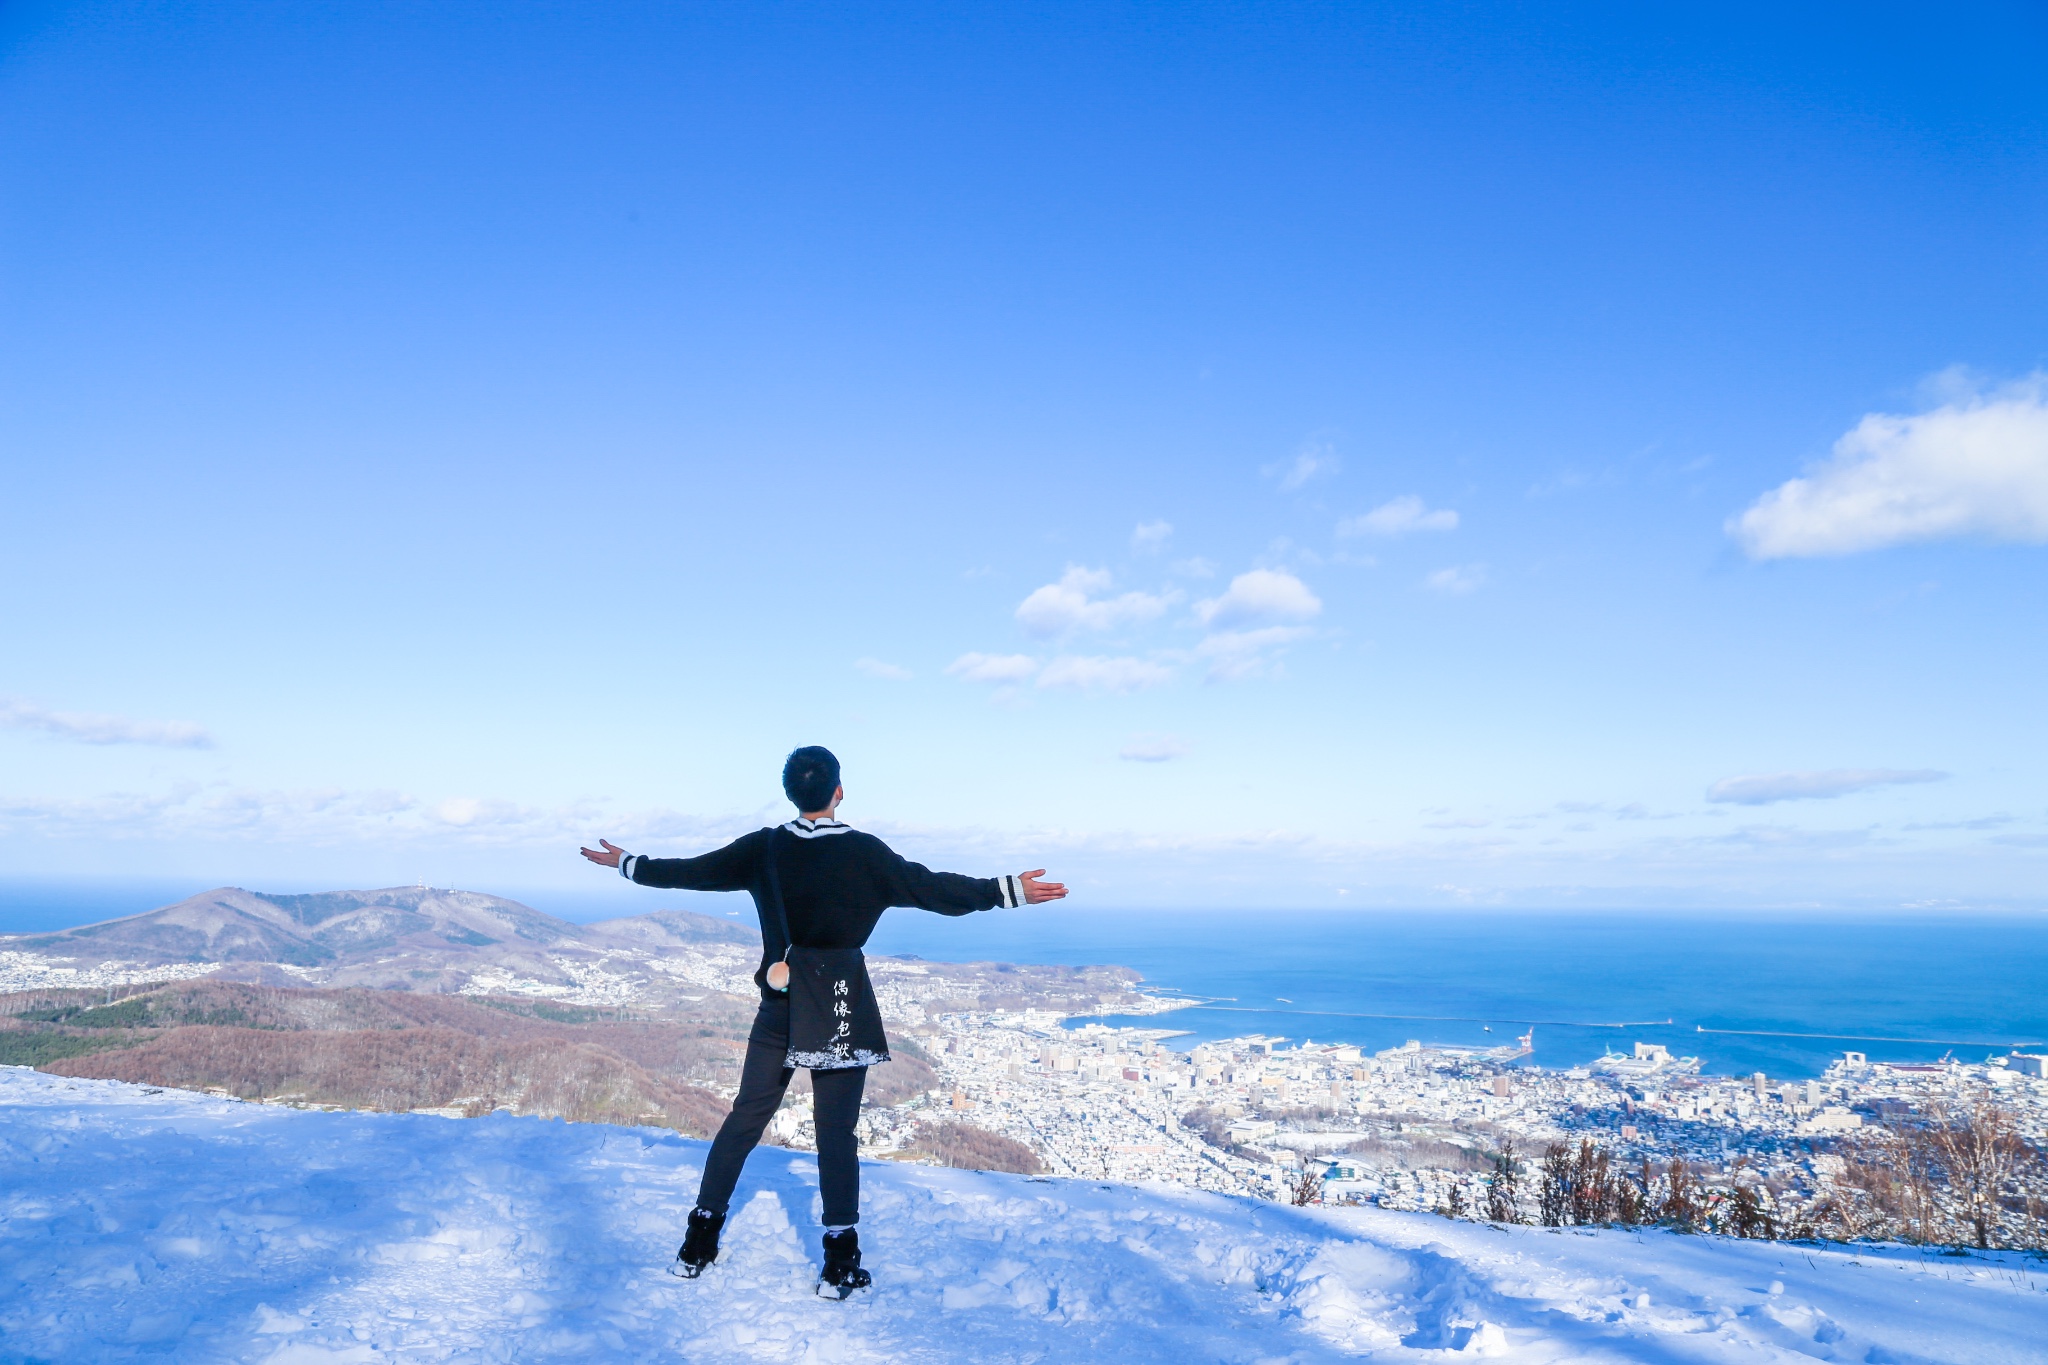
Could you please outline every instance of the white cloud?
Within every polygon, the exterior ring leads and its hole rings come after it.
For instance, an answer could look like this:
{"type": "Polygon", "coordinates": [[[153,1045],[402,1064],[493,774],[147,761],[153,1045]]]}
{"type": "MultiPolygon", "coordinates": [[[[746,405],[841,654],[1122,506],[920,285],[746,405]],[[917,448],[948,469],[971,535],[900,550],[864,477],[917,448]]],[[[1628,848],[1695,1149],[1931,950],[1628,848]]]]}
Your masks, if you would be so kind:
{"type": "Polygon", "coordinates": [[[443,800],[432,808],[432,817],[445,824],[460,827],[484,824],[500,824],[504,822],[504,811],[491,808],[502,803],[491,803],[475,798],[460,797],[443,800]]]}
{"type": "Polygon", "coordinates": [[[1452,595],[1464,595],[1477,591],[1487,580],[1487,566],[1481,562],[1469,565],[1449,567],[1432,572],[1424,580],[1426,586],[1433,590],[1452,595]]]}
{"type": "Polygon", "coordinates": [[[1222,595],[1196,603],[1195,612],[1201,624],[1214,630],[1308,620],[1319,614],[1323,604],[1301,580],[1284,570],[1256,569],[1236,576],[1222,595]]]}
{"type": "Polygon", "coordinates": [[[1449,509],[1428,510],[1420,497],[1408,495],[1393,499],[1369,512],[1341,520],[1336,529],[1340,537],[1375,536],[1392,537],[1417,532],[1448,532],[1459,526],[1459,513],[1449,509]]]}
{"type": "Polygon", "coordinates": [[[613,812],[604,803],[584,800],[543,808],[498,798],[458,796],[427,802],[393,790],[234,788],[183,783],[157,795],[118,792],[80,799],[0,796],[0,834],[103,841],[226,842],[307,848],[352,849],[351,861],[396,847],[441,851],[453,846],[559,850],[573,838],[592,843],[597,833],[641,843],[658,840],[721,841],[760,825],[754,815],[706,817],[661,809],[613,812]]]}
{"type": "Polygon", "coordinates": [[[1173,677],[1172,668],[1161,664],[1128,656],[1060,656],[1048,663],[1038,676],[1037,685],[1041,688],[1070,688],[1080,690],[1125,693],[1147,689],[1169,683],[1173,677]]]}
{"type": "Polygon", "coordinates": [[[1318,478],[1334,474],[1343,468],[1332,446],[1324,442],[1310,441],[1305,443],[1291,460],[1267,466],[1261,471],[1269,477],[1278,476],[1280,490],[1293,493],[1318,478]]]}
{"type": "Polygon", "coordinates": [[[1960,830],[1983,831],[1997,829],[2015,822],[2015,817],[2002,813],[1971,819],[1915,823],[1906,824],[1901,827],[1908,832],[1960,830]]]}
{"type": "Polygon", "coordinates": [[[1156,553],[1163,549],[1171,537],[1173,529],[1170,523],[1164,520],[1155,520],[1139,524],[1131,534],[1131,548],[1134,553],[1156,553]]]}
{"type": "Polygon", "coordinates": [[[1829,770],[1742,776],[1721,780],[1708,789],[1707,799],[1712,802],[1758,805],[1790,800],[1835,798],[1887,785],[1934,782],[1945,779],[1949,774],[1934,770],[1829,770]]]}
{"type": "Polygon", "coordinates": [[[421,811],[413,798],[391,791],[348,792],[331,788],[291,791],[210,787],[181,782],[158,796],[119,792],[84,798],[0,797],[0,833],[34,833],[44,837],[153,838],[266,837],[322,842],[351,837],[376,837],[395,828],[394,817],[405,816],[402,828],[418,833],[421,811]]]}
{"type": "Polygon", "coordinates": [[[1291,537],[1283,535],[1273,538],[1268,544],[1262,557],[1267,563],[1284,564],[1290,561],[1299,564],[1317,565],[1322,562],[1321,556],[1314,550],[1296,543],[1291,537]]]}
{"type": "Polygon", "coordinates": [[[1052,637],[1080,630],[1106,631],[1155,619],[1164,612],[1174,597],[1134,591],[1112,598],[1096,596],[1108,591],[1113,581],[1107,571],[1070,566],[1059,582],[1035,589],[1016,609],[1015,617],[1030,633],[1042,637],[1052,637]]]}
{"type": "Polygon", "coordinates": [[[94,745],[132,744],[188,748],[211,748],[215,742],[205,729],[187,722],[133,720],[117,716],[93,713],[51,711],[19,699],[0,700],[0,726],[41,731],[67,740],[94,745]]]}
{"type": "Polygon", "coordinates": [[[1148,763],[1162,763],[1185,757],[1190,751],[1186,741],[1171,734],[1144,734],[1132,736],[1118,754],[1121,760],[1148,763]]]}
{"type": "Polygon", "coordinates": [[[1964,397],[1917,415],[1871,413],[1836,442],[1830,459],[1806,477],[1792,479],[1764,495],[1726,527],[1755,559],[1842,555],[1912,542],[1973,535],[1998,540],[2048,542],[2048,373],[2039,373],[1990,393],[1964,397]]]}
{"type": "Polygon", "coordinates": [[[1194,653],[1208,661],[1208,680],[1218,682],[1237,681],[1266,674],[1273,666],[1273,657],[1282,647],[1310,634],[1305,627],[1271,626],[1250,630],[1212,632],[1196,646],[1194,653]]]}
{"type": "Polygon", "coordinates": [[[910,670],[869,657],[863,657],[855,661],[853,666],[857,671],[874,678],[893,681],[909,681],[914,676],[910,670]]]}
{"type": "Polygon", "coordinates": [[[1030,656],[1018,654],[1002,655],[969,652],[961,656],[944,670],[947,674],[968,682],[1006,684],[1014,684],[1030,678],[1039,668],[1038,661],[1030,656]]]}

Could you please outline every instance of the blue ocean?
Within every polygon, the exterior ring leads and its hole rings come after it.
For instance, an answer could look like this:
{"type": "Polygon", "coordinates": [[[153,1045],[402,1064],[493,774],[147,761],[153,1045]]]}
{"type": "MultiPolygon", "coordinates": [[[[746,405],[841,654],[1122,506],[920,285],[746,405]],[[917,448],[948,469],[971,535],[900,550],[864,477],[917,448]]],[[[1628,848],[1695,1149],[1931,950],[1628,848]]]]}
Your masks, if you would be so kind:
{"type": "Polygon", "coordinates": [[[1143,911],[1107,912],[1055,907],[950,920],[906,911],[887,915],[870,948],[940,959],[1123,964],[1142,972],[1150,985],[1213,1002],[1141,1022],[1187,1030],[1180,1046],[1249,1032],[1383,1048],[1405,1042],[1493,1045],[1533,1030],[1532,1064],[1563,1068],[1645,1040],[1700,1059],[1708,1073],[1800,1078],[1815,1075],[1847,1049],[1885,1060],[1931,1061],[1950,1053],[1974,1062],[2018,1044],[2033,1051],[2048,1043],[2048,915],[1889,917],[1637,914],[1143,911]]]}
{"type": "MultiPolygon", "coordinates": [[[[1110,911],[1060,905],[952,919],[904,909],[886,915],[869,949],[937,960],[1126,965],[1155,988],[1205,1001],[1201,1006],[1132,1022],[1185,1030],[1177,1045],[1249,1033],[1385,1048],[1406,1041],[1493,1046],[1533,1031],[1532,1064],[1563,1068],[1645,1040],[1700,1059],[1709,1073],[1801,1078],[1815,1075],[1845,1049],[1893,1061],[1980,1060],[1991,1053],[2048,1046],[2048,914],[1911,916],[1893,915],[1312,911],[1110,911]]],[[[145,910],[190,895],[197,887],[141,884],[87,888],[17,883],[0,885],[0,933],[46,930],[145,910]]],[[[506,892],[546,912],[580,921],[660,907],[615,896],[597,898],[506,892]]],[[[692,896],[688,908],[711,912],[744,901],[692,896]]]]}

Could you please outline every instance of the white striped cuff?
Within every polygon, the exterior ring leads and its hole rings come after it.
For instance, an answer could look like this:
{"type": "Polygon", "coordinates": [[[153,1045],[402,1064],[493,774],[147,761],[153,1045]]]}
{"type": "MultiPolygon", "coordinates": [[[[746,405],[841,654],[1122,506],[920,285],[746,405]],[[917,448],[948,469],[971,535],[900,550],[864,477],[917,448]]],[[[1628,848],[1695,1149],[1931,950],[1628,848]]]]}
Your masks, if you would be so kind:
{"type": "Polygon", "coordinates": [[[632,866],[638,859],[638,855],[625,854],[621,856],[619,867],[621,876],[632,881],[632,866]]]}
{"type": "Polygon", "coordinates": [[[998,878],[1002,908],[1016,908],[1025,904],[1025,895],[1021,878],[1013,875],[1006,875],[998,878]]]}

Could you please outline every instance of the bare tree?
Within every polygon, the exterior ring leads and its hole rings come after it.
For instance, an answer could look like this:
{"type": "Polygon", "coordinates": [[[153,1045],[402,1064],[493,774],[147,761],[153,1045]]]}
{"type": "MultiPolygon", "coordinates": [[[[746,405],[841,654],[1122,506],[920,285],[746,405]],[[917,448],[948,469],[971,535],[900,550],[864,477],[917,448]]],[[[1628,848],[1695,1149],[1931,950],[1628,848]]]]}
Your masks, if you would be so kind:
{"type": "Polygon", "coordinates": [[[1318,1169],[1312,1161],[1303,1166],[1288,1188],[1291,1204],[1298,1207],[1321,1203],[1325,1179],[1324,1171],[1318,1169]]]}
{"type": "Polygon", "coordinates": [[[1760,1239],[1774,1239],[1776,1235],[1775,1220],[1768,1209],[1756,1183],[1743,1181],[1745,1162],[1739,1158],[1730,1173],[1730,1191],[1726,1206],[1727,1231],[1739,1238],[1760,1239]]]}
{"type": "Polygon", "coordinates": [[[1703,1192],[1688,1163],[1675,1157],[1668,1165],[1665,1176],[1666,1186],[1665,1197],[1659,1209],[1660,1221],[1683,1230],[1691,1231],[1697,1228],[1703,1220],[1705,1210],[1703,1192]]]}
{"type": "Polygon", "coordinates": [[[1934,1109],[1926,1133],[1935,1160],[1941,1166],[1947,1189],[1977,1248],[1989,1248],[1999,1221],[2001,1195],[2029,1150],[2016,1133],[2011,1115],[1981,1097],[1964,1110],[1934,1109]]]}
{"type": "Polygon", "coordinates": [[[1936,1176],[1933,1147],[1923,1126],[1886,1130],[1878,1141],[1844,1153],[1845,1165],[1841,1185],[1862,1192],[1865,1207],[1852,1211],[1843,1202],[1831,1211],[1848,1236],[1886,1235],[1910,1242],[1924,1243],[1944,1241],[1945,1219],[1935,1194],[1936,1176]]]}
{"type": "Polygon", "coordinates": [[[1590,1139],[1582,1138],[1572,1162],[1570,1210],[1571,1221],[1580,1225],[1600,1225],[1613,1221],[1617,1199],[1616,1185],[1607,1151],[1595,1146],[1590,1139]]]}
{"type": "Polygon", "coordinates": [[[1007,1172],[1030,1175],[1038,1174],[1043,1168],[1035,1153],[1026,1145],[1004,1136],[961,1121],[919,1123],[910,1149],[928,1155],[943,1165],[956,1168],[1007,1172]]]}

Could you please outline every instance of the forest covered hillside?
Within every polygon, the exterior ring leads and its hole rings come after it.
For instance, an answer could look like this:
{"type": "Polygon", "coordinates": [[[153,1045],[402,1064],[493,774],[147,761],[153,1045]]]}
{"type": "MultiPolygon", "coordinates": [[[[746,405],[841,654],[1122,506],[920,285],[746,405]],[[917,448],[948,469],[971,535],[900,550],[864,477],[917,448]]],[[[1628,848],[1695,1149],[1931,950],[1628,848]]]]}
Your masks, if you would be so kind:
{"type": "MultiPolygon", "coordinates": [[[[402,1111],[436,1109],[474,1116],[498,1111],[590,1122],[655,1124],[698,1136],[715,1130],[736,1080],[751,1010],[735,1001],[704,1002],[686,1016],[565,1005],[539,1000],[347,989],[280,988],[200,980],[106,991],[50,990],[0,996],[0,1063],[37,1066],[53,1074],[110,1079],[223,1094],[281,1105],[402,1111]]],[[[895,1061],[874,1069],[869,1093],[877,1104],[896,1103],[938,1083],[912,1037],[897,1039],[895,1061]]]]}

